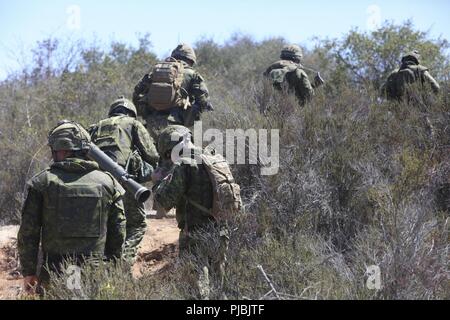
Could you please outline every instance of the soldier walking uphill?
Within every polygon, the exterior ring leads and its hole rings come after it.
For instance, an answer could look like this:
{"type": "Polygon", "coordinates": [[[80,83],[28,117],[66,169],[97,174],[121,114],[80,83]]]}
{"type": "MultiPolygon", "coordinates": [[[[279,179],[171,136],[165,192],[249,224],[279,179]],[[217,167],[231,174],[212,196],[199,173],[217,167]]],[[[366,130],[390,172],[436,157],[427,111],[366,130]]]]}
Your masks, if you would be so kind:
{"type": "Polygon", "coordinates": [[[209,286],[208,275],[210,270],[215,279],[218,279],[219,286],[223,286],[224,276],[224,268],[229,235],[227,227],[227,223],[231,217],[239,211],[241,206],[240,187],[235,183],[228,164],[221,155],[216,155],[213,151],[207,152],[193,146],[191,133],[188,128],[174,124],[163,130],[159,137],[157,145],[158,151],[163,159],[172,162],[172,167],[169,173],[164,179],[155,171],[152,178],[156,184],[154,188],[154,199],[166,210],[176,207],[176,218],[181,231],[179,241],[181,255],[191,254],[201,261],[203,274],[198,274],[197,287],[202,298],[208,298],[209,286]],[[178,157],[180,152],[175,147],[183,146],[185,150],[182,157],[178,157]],[[214,240],[208,239],[205,234],[210,235],[214,240]]]}
{"type": "Polygon", "coordinates": [[[147,128],[154,139],[156,140],[160,132],[170,124],[177,124],[189,127],[193,126],[194,122],[200,119],[200,114],[206,110],[211,111],[213,108],[209,100],[209,93],[205,82],[202,76],[193,68],[197,59],[194,51],[188,44],[179,44],[172,52],[171,56],[164,61],[155,65],[152,71],[144,76],[134,89],[133,102],[137,106],[139,115],[145,119],[147,128]]]}
{"type": "Polygon", "coordinates": [[[428,99],[423,99],[427,96],[423,94],[431,89],[434,94],[438,94],[440,87],[436,80],[432,77],[427,68],[420,64],[420,54],[416,51],[407,54],[402,58],[400,68],[391,73],[382,87],[381,90],[382,95],[391,101],[398,102],[406,102],[410,104],[417,104],[423,114],[424,121],[430,136],[434,136],[434,129],[428,115],[429,111],[427,106],[428,104],[428,99]]]}
{"type": "Polygon", "coordinates": [[[414,98],[417,94],[418,87],[412,85],[417,84],[422,87],[429,86],[436,95],[439,91],[440,87],[436,80],[431,76],[427,68],[420,64],[420,54],[416,51],[406,54],[402,59],[400,68],[392,72],[389,76],[387,80],[383,85],[381,89],[382,93],[388,100],[401,101],[405,98],[409,100],[414,98]]]}
{"type": "MultiPolygon", "coordinates": [[[[140,183],[146,182],[151,180],[151,173],[156,166],[159,157],[155,147],[154,142],[145,128],[136,118],[137,113],[135,107],[132,102],[122,97],[120,97],[111,104],[107,119],[101,120],[98,124],[91,126],[89,130],[91,134],[93,142],[113,160],[121,166],[140,183]]],[[[142,240],[146,230],[146,222],[144,205],[136,200],[133,194],[127,191],[124,197],[124,201],[126,220],[126,227],[125,256],[131,263],[136,256],[139,245],[142,240]]]]}
{"type": "MultiPolygon", "coordinates": [[[[189,127],[193,126],[195,121],[200,120],[200,114],[206,110],[212,112],[213,108],[209,100],[209,93],[205,82],[202,76],[193,68],[197,59],[194,51],[188,44],[180,44],[172,51],[171,56],[164,61],[156,64],[151,72],[145,75],[141,81],[136,85],[133,95],[133,101],[138,109],[138,114],[144,118],[146,122],[146,126],[151,136],[157,141],[159,133],[171,124],[177,124],[189,127]]],[[[166,212],[155,203],[154,208],[157,212],[157,219],[166,216],[166,212]]],[[[170,166],[170,163],[159,162],[159,167],[162,173],[167,172],[170,166]]]]}
{"type": "Polygon", "coordinates": [[[264,72],[264,76],[267,77],[274,87],[275,89],[283,91],[296,93],[295,94],[301,106],[302,105],[311,100],[314,95],[314,89],[323,84],[323,81],[318,72],[315,78],[314,84],[311,83],[301,63],[303,56],[302,49],[296,45],[288,45],[282,49],[279,61],[275,62],[264,72]]]}
{"type": "Polygon", "coordinates": [[[88,132],[75,122],[62,121],[50,133],[48,139],[54,161],[51,166],[33,177],[28,184],[28,194],[22,212],[22,220],[18,235],[18,251],[24,279],[25,288],[29,290],[39,282],[45,287],[49,279],[49,271],[60,273],[64,259],[73,259],[80,265],[88,259],[112,259],[121,258],[125,236],[125,220],[123,204],[121,198],[125,191],[112,176],[99,170],[97,163],[86,160],[87,144],[91,141],[88,132]],[[38,254],[40,245],[43,247],[44,266],[38,276],[38,254]]]}

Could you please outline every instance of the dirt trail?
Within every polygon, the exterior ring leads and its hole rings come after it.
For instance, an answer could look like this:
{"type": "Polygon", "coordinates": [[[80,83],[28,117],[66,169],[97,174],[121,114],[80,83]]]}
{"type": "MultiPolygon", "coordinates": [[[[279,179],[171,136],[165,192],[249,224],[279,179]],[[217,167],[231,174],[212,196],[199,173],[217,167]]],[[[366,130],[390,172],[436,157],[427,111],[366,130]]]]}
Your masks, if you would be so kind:
{"type": "Polygon", "coordinates": [[[18,274],[17,265],[16,237],[17,236],[18,226],[4,226],[0,228],[0,300],[9,299],[13,299],[20,293],[21,279],[19,272],[18,274]]]}
{"type": "Polygon", "coordinates": [[[175,219],[147,219],[148,224],[147,231],[141,244],[137,260],[133,268],[133,276],[138,277],[146,273],[152,273],[157,272],[167,266],[176,255],[178,250],[178,241],[179,231],[175,219]]]}
{"type": "MultiPolygon", "coordinates": [[[[146,273],[154,273],[164,269],[177,254],[177,243],[179,231],[175,219],[171,218],[165,219],[148,219],[148,228],[141,245],[136,263],[133,268],[133,276],[139,277],[146,273]]],[[[17,267],[17,260],[16,241],[18,226],[5,226],[0,228],[0,300],[11,299],[15,299],[19,295],[22,282],[22,278],[18,272],[17,267]]]]}

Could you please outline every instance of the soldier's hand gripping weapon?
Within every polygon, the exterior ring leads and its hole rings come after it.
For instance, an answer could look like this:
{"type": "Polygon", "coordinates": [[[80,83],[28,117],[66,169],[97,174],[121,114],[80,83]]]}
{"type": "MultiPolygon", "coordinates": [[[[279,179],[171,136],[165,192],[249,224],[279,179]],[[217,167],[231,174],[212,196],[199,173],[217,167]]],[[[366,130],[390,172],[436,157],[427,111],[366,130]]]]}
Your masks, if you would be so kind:
{"type": "Polygon", "coordinates": [[[302,68],[308,71],[316,73],[315,74],[313,86],[315,88],[317,88],[321,86],[325,83],[324,79],[321,77],[320,72],[308,67],[306,67],[302,65],[302,68]]]}
{"type": "Polygon", "coordinates": [[[87,157],[92,160],[98,163],[99,167],[103,170],[107,171],[123,185],[125,189],[132,193],[134,197],[137,201],[142,203],[148,200],[151,194],[150,190],[133,180],[131,175],[126,172],[122,167],[112,160],[112,159],[93,143],[89,143],[88,146],[87,157]]]}

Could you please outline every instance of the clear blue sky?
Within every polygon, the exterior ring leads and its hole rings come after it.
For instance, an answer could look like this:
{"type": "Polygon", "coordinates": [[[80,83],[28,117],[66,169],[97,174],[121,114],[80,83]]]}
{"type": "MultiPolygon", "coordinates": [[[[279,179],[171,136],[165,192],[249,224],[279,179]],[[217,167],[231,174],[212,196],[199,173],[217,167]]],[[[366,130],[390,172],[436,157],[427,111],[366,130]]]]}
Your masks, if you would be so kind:
{"type": "Polygon", "coordinates": [[[378,21],[390,20],[401,22],[411,18],[419,30],[431,30],[431,36],[450,39],[450,0],[397,0],[393,1],[381,0],[316,1],[290,0],[230,0],[226,1],[200,0],[141,1],[135,0],[121,1],[69,0],[0,0],[0,19],[2,27],[0,31],[0,80],[4,78],[9,71],[17,69],[16,60],[21,57],[21,50],[27,55],[35,42],[50,36],[67,37],[91,41],[95,38],[106,44],[111,40],[119,40],[133,44],[137,43],[137,33],[150,33],[155,52],[161,57],[169,53],[178,41],[192,43],[204,36],[211,38],[220,43],[229,38],[235,31],[252,35],[258,40],[274,36],[281,36],[290,41],[307,45],[312,37],[338,37],[354,26],[366,31],[378,21]]]}

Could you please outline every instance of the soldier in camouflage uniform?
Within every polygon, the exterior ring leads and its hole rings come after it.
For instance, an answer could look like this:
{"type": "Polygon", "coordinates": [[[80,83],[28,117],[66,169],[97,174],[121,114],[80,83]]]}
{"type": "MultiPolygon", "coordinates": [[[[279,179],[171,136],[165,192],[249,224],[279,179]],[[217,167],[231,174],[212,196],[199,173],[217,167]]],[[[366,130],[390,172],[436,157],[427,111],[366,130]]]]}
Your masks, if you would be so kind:
{"type": "Polygon", "coordinates": [[[51,166],[33,177],[28,183],[28,194],[22,212],[22,219],[18,235],[18,248],[25,288],[28,291],[39,282],[46,285],[49,278],[49,271],[61,272],[61,264],[66,259],[73,259],[80,264],[87,259],[114,259],[121,258],[125,236],[125,219],[122,198],[124,190],[110,174],[100,171],[97,163],[85,160],[86,144],[91,141],[88,132],[75,122],[63,121],[50,132],[48,141],[51,148],[54,162],[51,166]],[[41,245],[43,253],[44,265],[38,278],[38,253],[41,245]]]}
{"type": "MultiPolygon", "coordinates": [[[[154,142],[145,128],[136,118],[137,112],[133,103],[122,96],[112,103],[109,110],[108,118],[100,121],[99,123],[90,127],[89,131],[91,134],[92,140],[100,149],[121,166],[129,173],[134,176],[136,181],[140,183],[150,181],[151,177],[151,173],[156,166],[159,157],[155,147],[154,142]]],[[[126,220],[126,227],[125,256],[131,263],[135,259],[139,245],[142,240],[146,230],[146,220],[144,204],[137,201],[131,193],[127,191],[124,197],[124,201],[126,220]]]]}
{"type": "Polygon", "coordinates": [[[170,124],[177,124],[189,127],[193,126],[194,122],[200,119],[200,114],[205,110],[209,111],[214,110],[209,100],[209,93],[204,79],[193,67],[197,60],[194,50],[188,44],[180,44],[172,51],[171,56],[165,61],[170,61],[174,59],[183,65],[183,70],[181,90],[188,105],[187,109],[180,105],[174,105],[163,111],[154,110],[147,102],[148,98],[149,88],[153,80],[153,73],[146,74],[135,87],[133,95],[133,103],[138,107],[138,114],[145,119],[147,128],[154,139],[157,140],[158,134],[170,124]]]}
{"type": "MultiPolygon", "coordinates": [[[[138,110],[138,114],[145,119],[147,128],[152,137],[157,141],[159,133],[169,125],[174,124],[183,125],[189,127],[193,126],[194,121],[200,120],[200,114],[205,110],[210,111],[214,110],[209,99],[209,93],[204,79],[193,67],[197,60],[194,50],[188,44],[179,44],[172,52],[170,57],[165,60],[168,62],[178,62],[182,64],[180,89],[181,99],[168,106],[163,110],[158,110],[151,106],[149,102],[151,99],[150,89],[154,81],[156,65],[152,73],[146,74],[136,86],[133,95],[133,101],[138,110]]],[[[155,202],[153,209],[157,211],[156,218],[162,218],[166,216],[166,211],[155,202]]],[[[161,161],[159,164],[159,169],[163,174],[168,172],[171,163],[161,161]]]]}
{"type": "Polygon", "coordinates": [[[413,98],[413,92],[409,90],[408,86],[415,84],[425,85],[429,85],[434,93],[437,94],[440,89],[438,82],[433,78],[426,67],[420,65],[420,55],[416,50],[405,55],[402,59],[400,68],[392,72],[389,76],[387,80],[383,85],[381,89],[382,95],[386,97],[388,100],[401,101],[407,94],[409,99],[413,98]]]}
{"type": "Polygon", "coordinates": [[[282,49],[279,61],[275,62],[264,72],[264,76],[268,78],[276,89],[295,93],[295,94],[301,105],[302,105],[311,100],[314,95],[314,88],[318,87],[320,83],[318,76],[316,76],[314,84],[311,83],[301,63],[303,56],[302,49],[296,45],[288,45],[282,49]]]}
{"type": "MultiPolygon", "coordinates": [[[[184,162],[173,164],[169,174],[164,178],[157,176],[157,171],[151,178],[155,181],[154,192],[154,199],[166,210],[176,207],[176,218],[180,232],[179,241],[180,255],[191,254],[201,259],[205,259],[204,266],[211,265],[211,271],[219,281],[219,286],[223,286],[224,276],[224,266],[226,262],[226,252],[228,247],[229,233],[222,223],[215,220],[212,214],[207,213],[213,205],[214,192],[210,178],[203,163],[198,163],[196,156],[188,159],[184,158],[184,162]],[[219,249],[211,256],[205,257],[204,255],[211,243],[205,243],[205,238],[198,235],[208,233],[219,240],[219,249]]],[[[164,160],[170,161],[172,149],[182,141],[187,136],[192,137],[189,128],[173,124],[162,131],[158,139],[157,148],[160,155],[164,160]]],[[[208,298],[209,281],[205,279],[205,274],[198,274],[197,287],[202,298],[208,298]]],[[[195,147],[190,141],[188,148],[194,154],[200,154],[204,151],[195,147]]],[[[208,268],[203,266],[203,272],[208,274],[208,268]]]]}
{"type": "Polygon", "coordinates": [[[416,50],[407,54],[402,58],[402,62],[400,68],[392,72],[382,87],[381,90],[382,95],[390,101],[394,101],[399,102],[404,101],[418,105],[421,112],[422,112],[424,124],[430,137],[434,137],[435,133],[434,127],[430,120],[428,107],[429,97],[425,94],[422,94],[431,87],[431,89],[434,94],[438,94],[440,87],[436,80],[431,76],[426,67],[420,65],[420,55],[416,50]]]}

